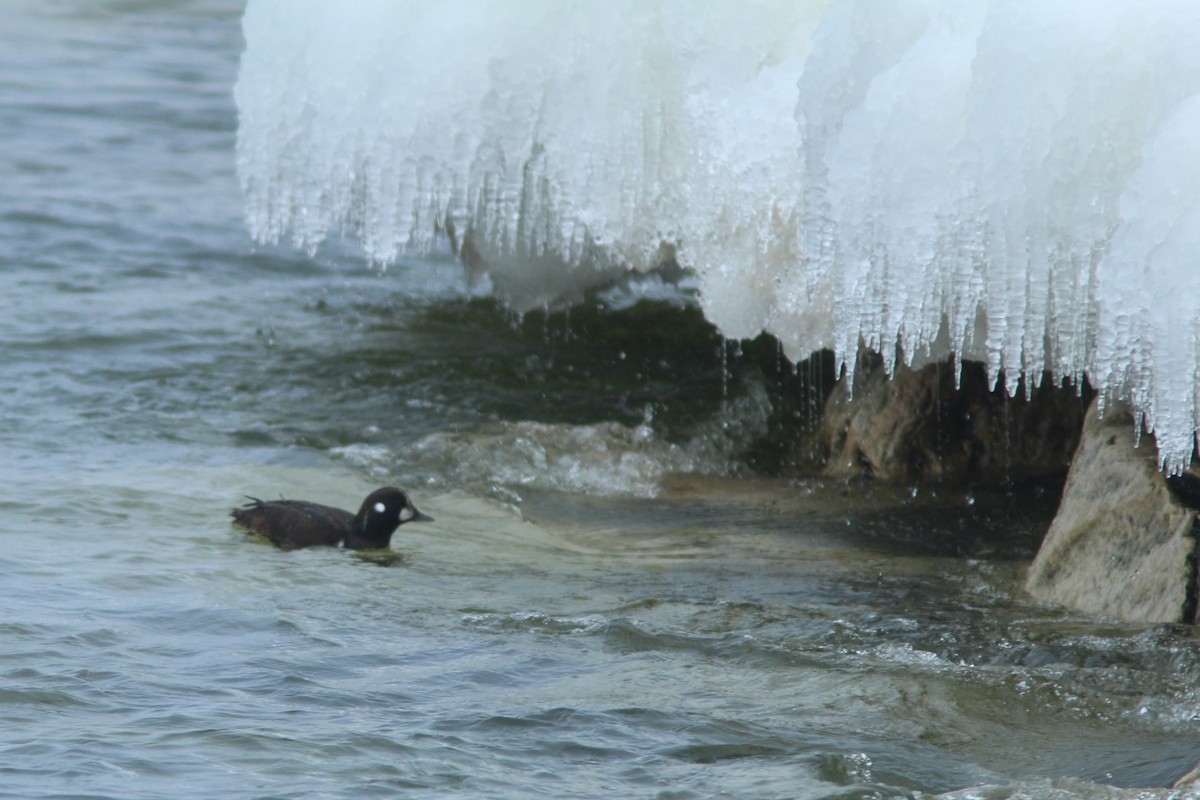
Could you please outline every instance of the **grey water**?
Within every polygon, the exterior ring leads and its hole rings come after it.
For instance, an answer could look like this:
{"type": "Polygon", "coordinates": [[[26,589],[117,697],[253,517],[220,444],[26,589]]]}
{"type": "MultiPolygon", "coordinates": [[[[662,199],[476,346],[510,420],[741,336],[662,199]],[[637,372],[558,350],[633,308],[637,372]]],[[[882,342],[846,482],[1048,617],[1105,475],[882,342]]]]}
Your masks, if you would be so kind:
{"type": "Polygon", "coordinates": [[[244,229],[233,154],[237,119],[231,96],[241,46],[240,5],[232,0],[8,0],[0,10],[0,673],[0,798],[634,797],[875,798],[961,792],[958,796],[1117,797],[1117,787],[1163,787],[1200,761],[1200,644],[1189,627],[1116,625],[1033,604],[1019,585],[1054,508],[1054,493],[912,492],[756,475],[743,455],[769,415],[760,385],[726,376],[725,354],[677,304],[519,320],[471,289],[452,260],[414,257],[382,271],[364,266],[351,242],[313,254],[251,244],[244,229]],[[401,483],[437,522],[401,528],[390,556],[322,550],[280,552],[231,528],[226,513],[245,496],[298,496],[352,508],[374,485],[401,483]]]}

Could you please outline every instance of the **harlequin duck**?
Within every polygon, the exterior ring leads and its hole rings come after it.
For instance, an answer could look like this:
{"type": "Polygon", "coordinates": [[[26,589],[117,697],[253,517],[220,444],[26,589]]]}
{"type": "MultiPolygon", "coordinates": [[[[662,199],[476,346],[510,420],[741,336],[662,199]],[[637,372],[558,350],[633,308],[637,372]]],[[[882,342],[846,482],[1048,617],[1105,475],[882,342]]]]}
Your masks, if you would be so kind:
{"type": "Polygon", "coordinates": [[[366,496],[357,514],[312,502],[293,500],[263,501],[249,496],[250,503],[231,511],[234,523],[266,538],[282,549],[289,550],[314,546],[328,546],[351,549],[381,549],[389,546],[391,536],[398,526],[406,522],[434,520],[416,509],[402,490],[394,487],[384,487],[366,496]]]}

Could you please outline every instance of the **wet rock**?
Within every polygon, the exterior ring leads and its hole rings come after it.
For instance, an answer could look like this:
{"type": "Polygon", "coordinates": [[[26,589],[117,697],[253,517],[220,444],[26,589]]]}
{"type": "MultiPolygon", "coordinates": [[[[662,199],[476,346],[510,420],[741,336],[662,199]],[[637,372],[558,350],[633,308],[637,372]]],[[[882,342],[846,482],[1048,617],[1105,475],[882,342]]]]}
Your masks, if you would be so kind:
{"type": "Polygon", "coordinates": [[[963,361],[959,386],[955,386],[959,368],[952,360],[931,364],[916,370],[900,366],[890,379],[878,354],[864,350],[859,353],[853,393],[842,379],[827,400],[817,438],[827,457],[825,471],[834,477],[869,476],[888,481],[910,483],[929,481],[991,482],[1062,477],[1069,467],[1091,392],[1086,388],[1083,399],[1073,385],[1055,386],[1048,377],[1026,397],[1024,386],[1010,399],[1002,388],[992,391],[983,364],[963,361]]]}
{"type": "Polygon", "coordinates": [[[1155,441],[1148,433],[1136,441],[1134,420],[1127,406],[1110,404],[1102,420],[1095,405],[1089,411],[1057,514],[1027,576],[1027,590],[1038,599],[1132,622],[1193,622],[1196,614],[1196,530],[1200,479],[1189,473],[1169,480],[1158,468],[1155,441]]]}

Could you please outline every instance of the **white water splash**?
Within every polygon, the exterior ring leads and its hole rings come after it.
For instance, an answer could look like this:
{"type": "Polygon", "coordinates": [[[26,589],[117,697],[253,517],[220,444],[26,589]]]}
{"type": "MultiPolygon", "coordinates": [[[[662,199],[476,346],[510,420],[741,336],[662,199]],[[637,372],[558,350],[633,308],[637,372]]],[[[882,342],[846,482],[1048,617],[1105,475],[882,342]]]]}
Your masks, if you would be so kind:
{"type": "Polygon", "coordinates": [[[766,433],[772,406],[764,388],[752,382],[742,396],[730,400],[717,415],[695,426],[686,442],[672,443],[655,434],[649,409],[642,424],[632,427],[615,422],[580,425],[550,424],[526,421],[499,423],[476,433],[434,433],[399,453],[378,445],[352,445],[331,449],[332,454],[381,480],[417,486],[419,474],[450,476],[452,486],[508,499],[524,486],[599,496],[656,497],[665,477],[673,473],[736,474],[739,455],[766,433]],[[396,476],[396,469],[412,474],[396,476]]]}
{"type": "Polygon", "coordinates": [[[704,313],[731,338],[774,333],[794,360],[831,346],[851,370],[860,336],[894,365],[896,344],[907,361],[955,353],[980,360],[1014,392],[1020,375],[1088,376],[1106,395],[1130,399],[1157,435],[1161,460],[1175,470],[1188,463],[1198,422],[1200,289],[1200,7],[1190,0],[1067,0],[1049,5],[998,0],[691,2],[355,2],[352,13],[331,0],[250,0],[245,17],[246,48],[236,93],[240,116],[238,157],[250,228],[264,242],[289,234],[298,245],[314,249],[333,230],[352,231],[372,261],[387,263],[405,249],[431,249],[452,240],[472,269],[518,310],[566,301],[629,270],[646,270],[671,254],[698,272],[704,313]]]}

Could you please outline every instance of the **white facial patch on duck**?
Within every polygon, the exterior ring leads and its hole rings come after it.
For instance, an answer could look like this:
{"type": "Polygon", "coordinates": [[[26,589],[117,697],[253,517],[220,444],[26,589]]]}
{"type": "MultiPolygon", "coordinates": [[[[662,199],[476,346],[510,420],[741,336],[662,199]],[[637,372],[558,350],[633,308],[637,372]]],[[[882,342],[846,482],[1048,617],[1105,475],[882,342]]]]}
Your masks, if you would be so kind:
{"type": "Polygon", "coordinates": [[[377,513],[381,514],[385,512],[386,508],[385,504],[381,502],[377,502],[373,507],[373,510],[377,513]]]}
{"type": "Polygon", "coordinates": [[[416,515],[415,509],[410,506],[407,506],[401,510],[399,517],[400,521],[404,522],[412,520],[416,515]]]}

